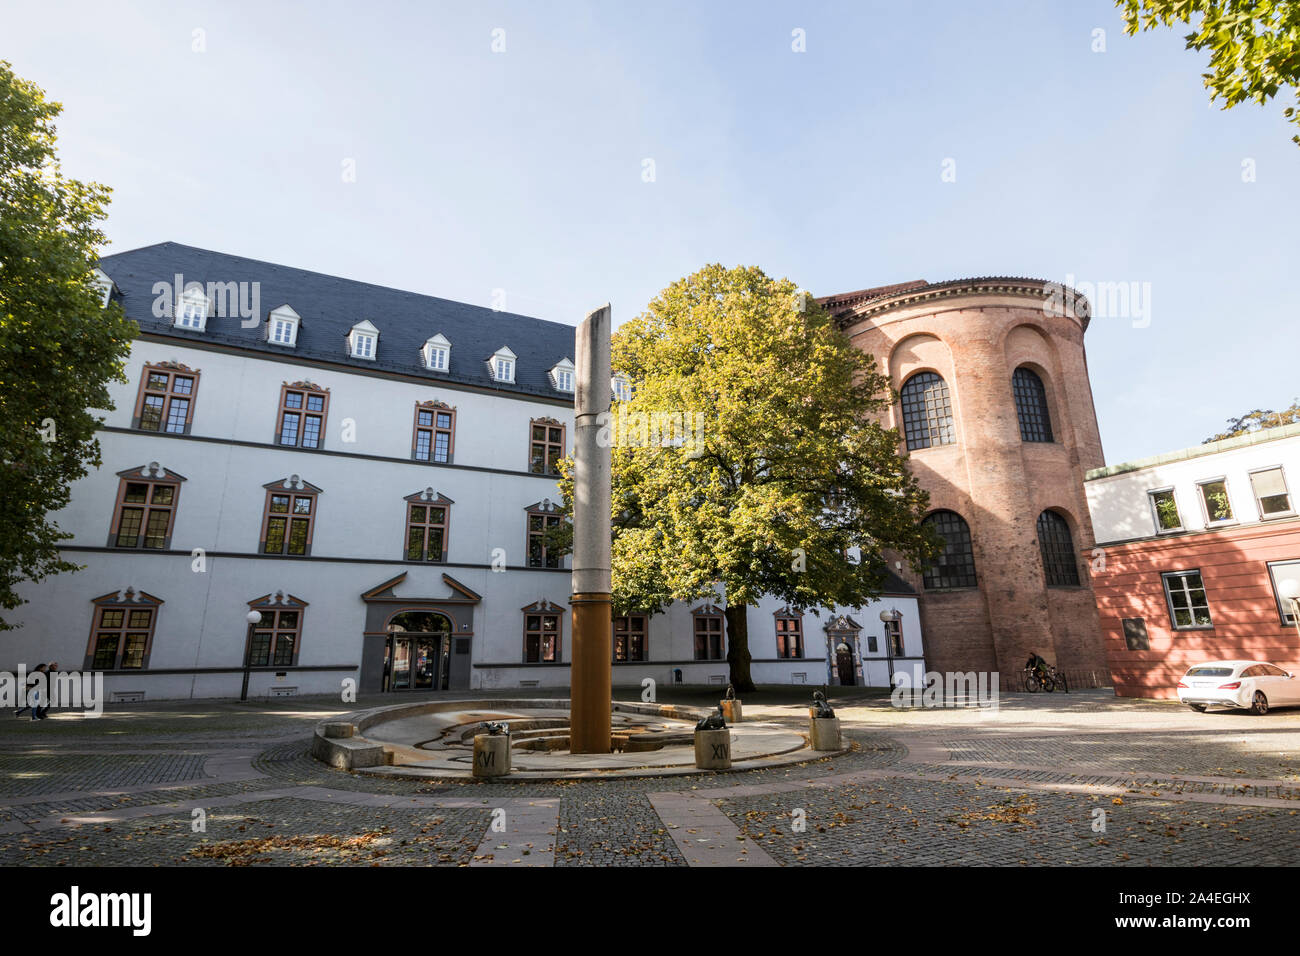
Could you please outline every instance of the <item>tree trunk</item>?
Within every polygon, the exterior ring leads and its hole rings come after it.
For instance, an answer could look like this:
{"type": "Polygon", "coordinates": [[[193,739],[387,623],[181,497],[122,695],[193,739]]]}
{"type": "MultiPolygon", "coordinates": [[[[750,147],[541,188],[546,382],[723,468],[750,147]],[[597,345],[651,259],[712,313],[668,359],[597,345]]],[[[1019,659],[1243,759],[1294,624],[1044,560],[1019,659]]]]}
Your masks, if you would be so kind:
{"type": "Polygon", "coordinates": [[[750,671],[751,657],[748,646],[747,605],[728,605],[724,612],[726,627],[727,656],[731,683],[737,695],[755,691],[750,671]]]}

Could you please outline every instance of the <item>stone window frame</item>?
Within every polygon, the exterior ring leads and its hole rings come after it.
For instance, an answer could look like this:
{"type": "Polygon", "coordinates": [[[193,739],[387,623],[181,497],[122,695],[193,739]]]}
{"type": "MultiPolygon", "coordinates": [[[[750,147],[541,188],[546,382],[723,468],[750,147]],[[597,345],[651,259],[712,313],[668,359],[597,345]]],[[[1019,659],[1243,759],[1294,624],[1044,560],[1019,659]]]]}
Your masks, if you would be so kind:
{"type": "Polygon", "coordinates": [[[448,554],[451,507],[456,502],[440,493],[436,493],[431,487],[407,496],[403,500],[407,503],[403,543],[402,560],[414,563],[429,564],[446,563],[448,554]],[[414,520],[414,511],[417,507],[443,509],[443,521],[437,525],[428,520],[429,516],[427,512],[425,520],[417,524],[414,520]],[[441,529],[442,535],[441,549],[437,557],[429,557],[428,544],[428,530],[441,529]],[[413,527],[423,528],[421,556],[417,558],[411,557],[410,550],[411,531],[413,527]]]}
{"type": "Polygon", "coordinates": [[[614,616],[612,620],[612,662],[617,663],[643,663],[649,661],[648,646],[648,614],[630,613],[619,616],[614,616]],[[639,654],[633,655],[636,637],[640,637],[639,654]],[[623,642],[624,648],[623,657],[619,656],[620,637],[623,642]]]}
{"type": "Polygon", "coordinates": [[[786,606],[773,613],[775,635],[776,657],[783,660],[805,659],[805,649],[802,613],[792,611],[786,606]],[[798,653],[793,654],[789,653],[788,640],[793,636],[798,653]]]}
{"type": "Polygon", "coordinates": [[[1203,576],[1199,568],[1189,568],[1161,573],[1162,586],[1166,599],[1166,609],[1168,613],[1171,629],[1175,631],[1195,631],[1213,630],[1215,626],[1208,600],[1208,589],[1205,584],[1203,576]],[[1179,590],[1187,600],[1187,606],[1184,610],[1188,612],[1193,623],[1185,625],[1178,624],[1174,602],[1174,589],[1170,586],[1173,578],[1182,578],[1179,590]],[[1199,624],[1195,623],[1197,609],[1203,609],[1209,623],[1199,624]],[[1205,598],[1203,606],[1194,603],[1191,594],[1199,590],[1205,598]],[[1189,587],[1185,578],[1194,574],[1200,582],[1200,587],[1189,587]]]}
{"type": "Polygon", "coordinates": [[[267,491],[263,512],[258,549],[258,554],[272,554],[287,558],[310,557],[315,526],[318,514],[321,489],[302,480],[295,474],[288,479],[269,483],[262,486],[267,491]],[[289,547],[292,528],[295,521],[305,519],[307,523],[304,550],[301,554],[289,553],[289,547]],[[285,524],[280,551],[267,551],[268,536],[271,520],[284,518],[285,524]],[[290,500],[287,512],[272,512],[272,504],[276,496],[288,496],[290,500]],[[304,515],[295,512],[298,498],[310,500],[310,511],[304,515]]]}
{"type": "Polygon", "coordinates": [[[329,410],[330,390],[307,381],[300,381],[292,383],[283,382],[280,393],[273,444],[279,447],[296,448],[303,450],[323,450],[329,410]],[[307,418],[319,418],[320,424],[317,433],[317,443],[313,445],[304,444],[307,418]],[[298,424],[293,442],[284,441],[284,424],[286,415],[298,415],[298,424]],[[308,404],[311,397],[320,397],[322,406],[320,410],[309,409],[308,404]],[[289,407],[289,395],[301,395],[302,405],[298,407],[289,407]]]}
{"type": "Polygon", "coordinates": [[[946,591],[979,589],[979,577],[973,543],[973,534],[965,517],[953,509],[936,509],[922,518],[922,525],[945,523],[953,525],[953,530],[958,536],[955,546],[965,545],[959,551],[954,545],[954,541],[940,530],[940,534],[946,543],[942,557],[960,557],[959,567],[951,561],[947,564],[937,563],[922,573],[922,586],[925,591],[946,591]],[[958,567],[957,571],[947,574],[935,573],[940,566],[949,568],[958,567]],[[954,516],[960,524],[952,523],[947,516],[954,516]],[[950,579],[959,583],[944,583],[950,579]]]}
{"type": "Polygon", "coordinates": [[[1248,471],[1248,479],[1250,483],[1258,514],[1261,521],[1267,521],[1296,516],[1296,508],[1293,493],[1287,480],[1284,467],[1280,464],[1253,468],[1248,471]],[[1255,483],[1255,475],[1277,471],[1281,481],[1287,501],[1287,506],[1285,510],[1268,513],[1264,511],[1263,504],[1255,483]]]}
{"type": "Polygon", "coordinates": [[[131,673],[148,670],[157,621],[163,600],[145,592],[138,592],[129,586],[125,590],[112,592],[92,599],[93,612],[83,667],[83,671],[98,671],[131,673]],[[117,636],[112,668],[95,667],[100,636],[117,636]],[[144,645],[140,655],[140,665],[133,667],[122,667],[128,636],[137,636],[144,635],[144,645]],[[147,610],[149,617],[147,625],[131,627],[132,614],[147,610]],[[121,612],[121,621],[117,626],[105,626],[105,612],[121,612]]]}
{"type": "Polygon", "coordinates": [[[1166,535],[1179,533],[1185,531],[1185,526],[1174,486],[1166,486],[1157,488],[1148,489],[1147,496],[1156,535],[1166,535]],[[1162,526],[1158,497],[1166,495],[1173,503],[1174,511],[1177,517],[1177,526],[1167,527],[1162,526]]]}
{"type": "Polygon", "coordinates": [[[716,661],[725,660],[727,655],[725,618],[722,610],[713,604],[704,604],[691,611],[693,644],[692,649],[693,659],[697,661],[716,661]],[[711,653],[714,649],[711,645],[716,634],[718,644],[716,656],[711,653]],[[705,641],[704,656],[700,654],[701,637],[705,641]],[[716,621],[717,627],[709,626],[716,621]]]}
{"type": "Polygon", "coordinates": [[[905,445],[908,451],[957,444],[957,439],[953,406],[952,391],[945,378],[933,369],[919,369],[907,377],[899,391],[900,417],[905,445]],[[936,382],[942,392],[931,391],[936,382]]]}
{"type": "Polygon", "coordinates": [[[522,662],[528,664],[558,665],[563,663],[562,653],[563,639],[563,617],[564,609],[560,606],[544,599],[540,600],[522,608],[523,621],[522,662]],[[545,656],[543,639],[549,633],[553,633],[554,639],[551,658],[545,656]],[[529,641],[533,636],[537,641],[537,660],[529,660],[529,641]],[[538,627],[530,627],[530,617],[538,617],[538,627]],[[546,621],[553,619],[554,628],[547,628],[546,621]]]}
{"type": "Polygon", "coordinates": [[[1075,549],[1074,534],[1065,515],[1049,507],[1041,512],[1036,520],[1035,528],[1045,575],[1045,586],[1050,587],[1080,587],[1083,583],[1079,570],[1078,558],[1075,549]]]}
{"type": "Polygon", "coordinates": [[[1051,443],[1055,441],[1046,384],[1039,373],[1027,366],[1022,365],[1012,372],[1012,390],[1022,442],[1051,443]]]}
{"type": "Polygon", "coordinates": [[[201,372],[177,362],[144,362],[132,419],[132,429],[153,434],[190,434],[201,372]],[[142,420],[147,397],[161,398],[161,402],[157,428],[145,427],[142,420]],[[169,427],[173,405],[177,399],[187,402],[184,420],[179,431],[169,427]],[[176,391],[176,380],[190,379],[189,392],[176,391]],[[167,377],[164,387],[151,387],[151,378],[155,375],[167,377]]]}
{"type": "Polygon", "coordinates": [[[565,452],[567,445],[567,426],[555,418],[543,417],[530,419],[528,447],[528,473],[559,476],[558,462],[566,457],[565,452]],[[539,440],[535,438],[535,430],[540,427],[545,431],[543,439],[539,440]],[[540,470],[534,465],[538,464],[537,451],[541,449],[540,470]],[[554,439],[552,434],[557,428],[560,434],[558,440],[554,439]]]}
{"type": "Polygon", "coordinates": [[[415,403],[411,451],[411,460],[434,464],[453,464],[456,423],[456,408],[438,400],[430,400],[415,403]],[[447,451],[445,460],[440,460],[436,457],[438,437],[444,433],[447,437],[447,451]],[[428,457],[420,457],[420,439],[422,431],[428,434],[428,457]],[[440,426],[437,419],[441,415],[448,415],[449,421],[446,427],[440,426]],[[421,423],[421,413],[429,413],[431,422],[427,425],[421,423]]]}
{"type": "Polygon", "coordinates": [[[166,551],[170,549],[179,502],[180,486],[187,478],[160,466],[156,462],[116,473],[120,480],[106,546],[114,549],[152,551],[166,551]],[[119,540],[124,512],[128,509],[141,511],[141,517],[134,543],[120,544],[119,540]],[[165,513],[167,517],[162,544],[158,547],[147,547],[144,543],[147,538],[150,518],[153,513],[165,513]],[[129,486],[146,484],[145,500],[141,502],[130,502],[126,500],[129,486]],[[169,502],[155,502],[156,489],[163,487],[172,489],[169,502]]]}
{"type": "Polygon", "coordinates": [[[545,535],[548,529],[563,520],[563,516],[555,504],[548,499],[544,499],[525,508],[525,565],[531,569],[563,568],[564,555],[554,556],[555,564],[550,563],[552,557],[547,551],[545,544],[545,535]],[[533,563],[533,546],[535,538],[539,539],[541,563],[533,563]],[[534,530],[534,518],[541,518],[541,528],[534,530]]]}
{"type": "Polygon", "coordinates": [[[307,602],[281,590],[272,594],[268,594],[248,602],[249,611],[258,611],[265,617],[268,613],[273,616],[272,627],[266,628],[261,621],[248,625],[243,659],[250,667],[296,667],[299,661],[307,602]],[[254,637],[261,633],[269,633],[266,663],[255,662],[252,658],[254,637]],[[280,639],[288,635],[292,643],[292,653],[288,662],[277,660],[280,639]],[[296,613],[297,617],[294,627],[280,627],[281,615],[286,613],[296,613]]]}

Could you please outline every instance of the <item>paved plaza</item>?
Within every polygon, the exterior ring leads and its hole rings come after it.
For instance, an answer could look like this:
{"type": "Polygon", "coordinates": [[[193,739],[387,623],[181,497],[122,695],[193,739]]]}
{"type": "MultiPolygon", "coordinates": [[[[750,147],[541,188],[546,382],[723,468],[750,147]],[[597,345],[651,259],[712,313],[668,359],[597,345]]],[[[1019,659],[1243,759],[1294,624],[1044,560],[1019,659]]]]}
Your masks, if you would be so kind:
{"type": "MultiPolygon", "coordinates": [[[[0,863],[7,865],[378,865],[515,866],[1080,865],[1295,864],[1300,857],[1300,712],[1198,714],[1171,702],[1117,699],[1104,689],[1061,695],[1005,694],[997,711],[975,708],[901,710],[884,698],[866,696],[834,702],[853,750],[845,756],[741,773],[540,783],[425,782],[378,778],[328,768],[307,755],[311,730],[319,720],[392,701],[378,696],[345,705],[319,699],[237,702],[194,701],[116,706],[97,719],[57,713],[39,724],[7,715],[0,725],[0,863]]],[[[747,701],[746,716],[806,727],[806,704],[747,701]]]]}

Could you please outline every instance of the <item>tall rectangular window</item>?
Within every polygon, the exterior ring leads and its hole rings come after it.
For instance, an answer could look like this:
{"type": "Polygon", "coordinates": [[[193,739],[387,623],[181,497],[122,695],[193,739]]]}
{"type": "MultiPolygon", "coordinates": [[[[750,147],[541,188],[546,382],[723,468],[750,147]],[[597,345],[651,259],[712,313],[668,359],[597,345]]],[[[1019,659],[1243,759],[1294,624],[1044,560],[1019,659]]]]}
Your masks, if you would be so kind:
{"type": "Polygon", "coordinates": [[[261,619],[250,627],[248,642],[248,666],[292,666],[296,665],[304,613],[300,607],[285,609],[253,606],[253,610],[260,611],[261,619]]]}
{"type": "Polygon", "coordinates": [[[448,506],[443,502],[411,501],[408,505],[406,548],[406,560],[436,562],[445,561],[447,548],[448,506]]]}
{"type": "Polygon", "coordinates": [[[1207,525],[1230,523],[1233,519],[1233,513],[1226,489],[1226,479],[1220,478],[1199,482],[1197,486],[1204,509],[1207,525]]]}
{"type": "Polygon", "coordinates": [[[145,431],[176,434],[188,434],[192,420],[193,404],[197,389],[198,373],[184,366],[168,364],[144,367],[142,378],[133,419],[133,427],[145,431]]]}
{"type": "Polygon", "coordinates": [[[1272,467],[1251,472],[1250,478],[1261,518],[1268,518],[1292,514],[1293,510],[1282,467],[1272,467]]]}
{"type": "Polygon", "coordinates": [[[452,462],[454,451],[454,434],[455,410],[437,403],[425,403],[416,405],[413,444],[413,456],[414,460],[445,464],[452,462]]]}
{"type": "Polygon", "coordinates": [[[290,489],[281,487],[268,490],[262,533],[262,552],[268,554],[280,554],[290,556],[310,555],[316,499],[316,492],[290,489]]]}
{"type": "Polygon", "coordinates": [[[163,550],[169,547],[179,488],[178,483],[173,481],[158,482],[144,479],[122,478],[110,534],[110,543],[112,547],[163,550]]]}
{"type": "Polygon", "coordinates": [[[1148,493],[1157,532],[1162,533],[1181,531],[1183,527],[1173,488],[1152,491],[1148,493]]]}
{"type": "Polygon", "coordinates": [[[1166,593],[1173,629],[1204,629],[1213,627],[1205,587],[1199,570],[1163,573],[1162,578],[1166,593]]]}
{"type": "Polygon", "coordinates": [[[328,392],[305,383],[297,383],[293,386],[283,385],[277,423],[276,443],[280,445],[313,449],[321,449],[328,406],[328,392]]]}
{"type": "Polygon", "coordinates": [[[626,615],[613,618],[613,661],[618,662],[637,662],[646,660],[646,615],[626,615]]]}
{"type": "Polygon", "coordinates": [[[556,613],[525,613],[524,647],[524,661],[530,663],[554,663],[560,661],[560,615],[556,613]]]}
{"type": "Polygon", "coordinates": [[[91,631],[84,668],[97,671],[143,670],[147,668],[158,612],[163,601],[143,592],[136,593],[129,587],[124,594],[114,592],[95,599],[91,631]]]}
{"type": "Polygon", "coordinates": [[[559,461],[564,457],[565,441],[565,426],[554,420],[545,418],[533,420],[530,426],[531,439],[530,444],[529,470],[533,473],[559,475],[559,461]]]}
{"type": "Polygon", "coordinates": [[[694,660],[721,660],[724,656],[724,638],[723,615],[719,610],[699,611],[694,614],[694,660]]]}
{"type": "Polygon", "coordinates": [[[890,620],[884,622],[886,639],[891,657],[904,657],[904,649],[901,620],[890,620]]]}
{"type": "Polygon", "coordinates": [[[802,617],[790,616],[779,616],[775,619],[776,629],[776,636],[777,658],[803,658],[802,617]]]}
{"type": "Polygon", "coordinates": [[[547,532],[558,525],[562,519],[559,515],[538,511],[529,511],[527,515],[527,544],[528,566],[534,568],[562,568],[562,556],[551,549],[547,549],[546,538],[547,532]]]}

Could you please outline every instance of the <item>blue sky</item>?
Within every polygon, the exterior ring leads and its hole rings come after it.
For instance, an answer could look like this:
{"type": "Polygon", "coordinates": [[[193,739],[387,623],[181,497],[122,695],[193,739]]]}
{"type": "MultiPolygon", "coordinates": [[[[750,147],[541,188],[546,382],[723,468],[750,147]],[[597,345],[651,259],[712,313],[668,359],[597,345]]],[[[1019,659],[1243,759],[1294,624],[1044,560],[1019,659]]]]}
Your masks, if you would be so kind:
{"type": "Polygon", "coordinates": [[[821,295],[901,281],[997,274],[1150,285],[1150,320],[1097,316],[1087,335],[1090,373],[1108,463],[1198,444],[1228,417],[1255,407],[1283,407],[1300,394],[1296,353],[1300,243],[1300,157],[1278,103],[1220,111],[1200,83],[1206,55],[1183,50],[1180,29],[1127,37],[1111,2],[672,3],[80,3],[0,0],[0,56],[66,107],[58,128],[66,172],[113,186],[108,252],[171,240],[489,306],[499,288],[509,310],[567,322],[609,299],[617,321],[636,315],[661,287],[709,262],[757,265],[821,295]],[[792,51],[793,30],[804,30],[806,53],[792,51]],[[1105,52],[1093,52],[1095,28],[1105,29],[1105,52]],[[943,182],[944,160],[955,161],[955,181],[943,182]],[[1243,183],[1243,161],[1252,161],[1256,181],[1243,183]]]}

